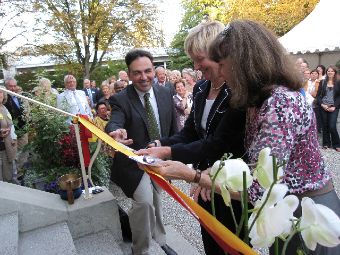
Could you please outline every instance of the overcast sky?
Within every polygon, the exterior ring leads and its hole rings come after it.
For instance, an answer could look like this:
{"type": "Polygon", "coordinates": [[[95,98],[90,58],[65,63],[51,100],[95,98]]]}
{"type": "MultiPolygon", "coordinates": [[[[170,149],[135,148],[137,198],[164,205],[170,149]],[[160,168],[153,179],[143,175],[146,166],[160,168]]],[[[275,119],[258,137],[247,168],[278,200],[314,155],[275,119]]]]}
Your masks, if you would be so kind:
{"type": "MultiPolygon", "coordinates": [[[[164,0],[160,0],[157,5],[159,6],[160,14],[160,19],[159,23],[164,32],[166,46],[169,46],[174,36],[179,29],[179,25],[183,14],[183,10],[180,3],[181,0],[170,0],[172,1],[164,0]]],[[[10,43],[4,47],[4,50],[13,51],[27,41],[22,37],[18,37],[18,38],[10,43]]],[[[29,25],[34,26],[34,18],[31,13],[23,17],[24,22],[29,25]]],[[[13,35],[13,29],[9,29],[4,31],[2,35],[6,38],[11,38],[13,35]]],[[[43,39],[47,42],[51,40],[52,43],[53,37],[49,38],[47,37],[43,39]]],[[[33,40],[33,37],[30,37],[29,40],[33,40]]]]}
{"type": "Polygon", "coordinates": [[[161,17],[163,25],[163,27],[165,35],[165,42],[167,46],[169,46],[174,35],[178,32],[181,19],[183,15],[183,10],[180,4],[181,0],[166,0],[161,2],[164,2],[160,4],[160,11],[164,11],[164,15],[161,17]]]}

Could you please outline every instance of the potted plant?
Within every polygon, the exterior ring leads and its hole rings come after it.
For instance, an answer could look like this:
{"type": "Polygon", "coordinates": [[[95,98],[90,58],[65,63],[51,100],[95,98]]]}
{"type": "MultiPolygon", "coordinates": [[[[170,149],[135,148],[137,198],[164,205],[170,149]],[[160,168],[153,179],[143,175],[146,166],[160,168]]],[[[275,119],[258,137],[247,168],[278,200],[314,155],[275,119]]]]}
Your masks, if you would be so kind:
{"type": "MultiPolygon", "coordinates": [[[[25,170],[24,182],[26,186],[42,189],[46,191],[56,193],[58,193],[57,178],[67,173],[81,173],[80,168],[80,164],[75,135],[74,127],[66,122],[68,117],[40,105],[31,105],[31,121],[29,125],[30,140],[25,149],[30,152],[29,167],[25,170]],[[44,185],[38,184],[43,181],[44,185]]],[[[108,186],[109,180],[109,159],[103,155],[99,154],[94,163],[92,169],[92,179],[96,185],[108,186]]],[[[94,151],[96,144],[90,144],[90,151],[94,151]]],[[[42,97],[38,97],[38,101],[44,101],[42,97]]],[[[55,105],[55,101],[48,100],[53,105],[55,105]]]]}

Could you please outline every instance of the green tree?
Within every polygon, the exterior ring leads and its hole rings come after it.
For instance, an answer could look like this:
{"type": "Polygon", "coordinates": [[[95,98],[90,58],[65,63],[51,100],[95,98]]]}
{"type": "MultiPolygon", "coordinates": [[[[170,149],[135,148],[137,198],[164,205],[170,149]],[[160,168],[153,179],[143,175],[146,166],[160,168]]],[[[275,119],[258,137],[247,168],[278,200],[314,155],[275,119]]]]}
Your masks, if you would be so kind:
{"type": "Polygon", "coordinates": [[[219,17],[222,17],[221,21],[226,23],[236,19],[252,19],[261,22],[267,27],[273,30],[278,36],[282,36],[305,18],[315,7],[319,0],[244,0],[227,0],[224,6],[222,15],[219,17]]]}
{"type": "Polygon", "coordinates": [[[182,3],[185,12],[181,22],[180,28],[178,33],[174,37],[173,41],[171,43],[171,48],[168,53],[169,53],[170,60],[169,67],[172,69],[178,69],[180,70],[187,67],[193,66],[191,59],[186,56],[183,45],[186,37],[188,33],[191,28],[197,25],[205,19],[207,19],[212,16],[216,12],[223,2],[218,0],[216,1],[197,1],[183,0],[182,3]]]}
{"type": "MultiPolygon", "coordinates": [[[[83,77],[88,77],[105,59],[110,51],[120,50],[124,47],[137,47],[156,46],[163,43],[163,38],[159,38],[158,30],[155,25],[156,15],[157,10],[155,5],[141,0],[89,0],[85,1],[67,0],[29,0],[30,5],[27,4],[28,1],[16,1],[26,3],[25,7],[23,11],[34,11],[36,14],[36,27],[41,28],[40,33],[37,37],[37,42],[30,46],[30,51],[36,54],[45,54],[54,56],[63,63],[71,63],[76,62],[82,66],[83,77]],[[41,39],[47,34],[54,35],[54,43],[44,43],[41,39]],[[27,6],[31,6],[30,10],[27,6]]],[[[21,9],[20,4],[16,8],[21,9]]]]}
{"type": "Polygon", "coordinates": [[[22,17],[22,13],[15,9],[11,8],[12,4],[10,0],[4,0],[0,2],[0,69],[8,67],[8,63],[7,59],[10,53],[5,49],[7,45],[18,39],[25,40],[24,34],[25,36],[27,29],[26,25],[22,17]]]}
{"type": "Polygon", "coordinates": [[[174,36],[169,53],[171,62],[169,68],[176,69],[181,69],[185,67],[192,66],[192,63],[185,53],[183,45],[189,30],[204,20],[217,20],[226,23],[236,19],[250,19],[258,21],[262,23],[267,27],[271,29],[279,36],[283,35],[307,16],[315,7],[319,0],[182,0],[182,5],[185,12],[181,23],[179,32],[174,36]]]}

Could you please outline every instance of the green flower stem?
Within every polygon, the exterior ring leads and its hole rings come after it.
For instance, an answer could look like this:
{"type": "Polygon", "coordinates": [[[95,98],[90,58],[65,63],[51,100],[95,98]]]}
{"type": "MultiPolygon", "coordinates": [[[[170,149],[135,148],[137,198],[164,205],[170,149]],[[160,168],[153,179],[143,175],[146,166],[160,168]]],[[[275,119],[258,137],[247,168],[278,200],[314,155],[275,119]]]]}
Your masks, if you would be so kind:
{"type": "Polygon", "coordinates": [[[286,255],[286,250],[289,243],[295,234],[301,231],[298,226],[299,226],[301,219],[298,219],[296,223],[294,224],[293,225],[293,230],[289,235],[286,240],[285,239],[284,245],[282,249],[281,255],[286,255]]]}
{"type": "Polygon", "coordinates": [[[260,215],[260,214],[265,206],[265,205],[267,202],[269,198],[269,197],[274,185],[275,185],[275,181],[274,183],[272,183],[269,189],[267,197],[265,199],[264,204],[263,202],[254,219],[254,220],[249,228],[249,234],[252,229],[256,221],[260,215]]]}
{"type": "MultiPolygon", "coordinates": [[[[297,232],[298,234],[298,230],[294,229],[294,231],[292,231],[284,243],[284,245],[282,249],[281,255],[286,255],[286,250],[288,245],[290,241],[297,232]]],[[[276,253],[274,254],[279,254],[277,253],[276,253]]]]}
{"type": "Polygon", "coordinates": [[[274,248],[274,253],[275,255],[279,255],[279,242],[277,241],[279,241],[278,237],[275,237],[274,248]]]}
{"type": "Polygon", "coordinates": [[[229,206],[230,208],[232,217],[234,222],[235,228],[236,229],[238,229],[238,223],[237,223],[235,215],[233,209],[232,203],[231,202],[229,206]]]}
{"type": "Polygon", "coordinates": [[[212,184],[212,188],[211,197],[211,201],[212,213],[215,218],[216,218],[215,203],[214,199],[215,195],[214,196],[215,190],[215,183],[213,179],[212,184]]]}
{"type": "Polygon", "coordinates": [[[243,195],[242,193],[243,201],[243,210],[242,214],[244,215],[244,242],[247,244],[249,244],[249,239],[248,222],[248,199],[247,186],[246,177],[246,173],[244,170],[243,175],[243,195]]]}
{"type": "Polygon", "coordinates": [[[215,175],[213,176],[212,181],[211,195],[211,199],[212,213],[215,218],[216,218],[215,203],[214,199],[215,195],[215,187],[216,189],[215,181],[217,177],[219,172],[220,172],[223,167],[223,161],[221,160],[219,167],[215,175]]]}
{"type": "Polygon", "coordinates": [[[238,227],[236,231],[236,235],[239,236],[243,226],[245,215],[242,213],[240,221],[238,227]]]}
{"type": "Polygon", "coordinates": [[[273,178],[275,184],[277,180],[277,178],[278,168],[276,158],[275,156],[272,156],[273,164],[273,178]]]}

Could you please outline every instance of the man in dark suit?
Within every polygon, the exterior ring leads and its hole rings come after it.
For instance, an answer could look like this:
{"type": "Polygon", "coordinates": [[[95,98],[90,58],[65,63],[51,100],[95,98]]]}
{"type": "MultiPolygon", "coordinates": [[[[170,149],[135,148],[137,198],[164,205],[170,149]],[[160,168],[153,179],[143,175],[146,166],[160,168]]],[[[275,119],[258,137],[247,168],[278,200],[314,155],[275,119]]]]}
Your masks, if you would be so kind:
{"type": "MultiPolygon", "coordinates": [[[[152,85],[154,75],[153,58],[149,52],[141,50],[133,50],[126,54],[125,61],[128,67],[129,76],[132,82],[132,86],[127,86],[124,90],[110,98],[110,103],[112,111],[110,120],[106,127],[106,132],[116,140],[137,150],[146,147],[148,143],[160,137],[172,135],[176,132],[176,125],[175,116],[172,98],[168,89],[156,85],[152,85]]],[[[111,178],[115,183],[119,185],[127,196],[133,199],[133,206],[129,213],[129,218],[132,234],[132,239],[133,243],[132,248],[134,254],[150,254],[149,248],[153,237],[159,244],[166,254],[178,254],[166,244],[166,235],[164,226],[162,222],[162,214],[160,194],[160,188],[150,178],[147,173],[139,169],[136,163],[120,153],[116,153],[111,171],[111,178]]]]}
{"type": "MultiPolygon", "coordinates": [[[[19,169],[22,169],[24,165],[28,159],[28,152],[23,151],[23,147],[28,143],[28,139],[27,126],[26,124],[28,117],[29,110],[27,105],[25,105],[23,101],[18,97],[8,94],[7,102],[4,104],[10,113],[12,117],[17,136],[18,136],[17,141],[18,150],[17,159],[17,165],[19,169]]],[[[5,82],[6,89],[17,93],[18,91],[17,81],[13,78],[8,78],[5,82]]]]}
{"type": "Polygon", "coordinates": [[[175,88],[174,88],[173,84],[167,81],[166,80],[166,71],[164,67],[160,66],[155,69],[155,73],[156,79],[154,83],[157,85],[164,87],[169,89],[172,95],[172,96],[176,94],[175,88]]]}
{"type": "Polygon", "coordinates": [[[88,98],[89,98],[90,102],[90,103],[91,108],[94,108],[96,103],[97,103],[96,95],[97,93],[97,89],[91,87],[91,83],[89,79],[84,79],[83,84],[83,90],[88,98]]]}

